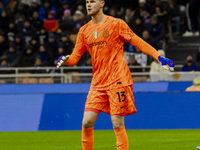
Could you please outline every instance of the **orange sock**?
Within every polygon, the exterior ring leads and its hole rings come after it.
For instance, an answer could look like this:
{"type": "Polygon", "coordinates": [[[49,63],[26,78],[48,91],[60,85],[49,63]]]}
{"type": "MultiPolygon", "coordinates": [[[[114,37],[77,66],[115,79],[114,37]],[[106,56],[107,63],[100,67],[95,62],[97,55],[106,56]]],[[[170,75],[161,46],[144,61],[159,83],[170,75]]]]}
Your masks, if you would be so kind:
{"type": "Polygon", "coordinates": [[[82,150],[93,150],[94,139],[93,128],[94,127],[88,128],[86,128],[82,127],[82,150]]]}
{"type": "Polygon", "coordinates": [[[116,129],[114,129],[117,141],[116,146],[117,144],[117,150],[128,150],[129,145],[128,140],[127,134],[126,133],[125,126],[121,127],[116,129]]]}

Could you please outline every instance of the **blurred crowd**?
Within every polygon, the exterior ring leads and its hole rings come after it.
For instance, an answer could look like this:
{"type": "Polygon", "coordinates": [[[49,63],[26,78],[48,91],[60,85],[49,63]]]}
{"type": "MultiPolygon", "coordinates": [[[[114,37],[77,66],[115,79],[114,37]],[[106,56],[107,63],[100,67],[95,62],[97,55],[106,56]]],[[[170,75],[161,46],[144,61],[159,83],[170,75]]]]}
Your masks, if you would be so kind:
{"type": "MultiPolygon", "coordinates": [[[[71,54],[75,44],[76,35],[80,27],[89,21],[90,17],[86,15],[85,4],[85,0],[0,0],[0,59],[1,67],[19,67],[56,66],[57,58],[61,55],[71,54]]],[[[167,42],[176,42],[173,36],[199,36],[199,10],[200,4],[199,0],[122,0],[105,0],[106,4],[104,8],[104,13],[124,20],[135,33],[155,48],[159,50],[160,49],[165,51],[167,42]]],[[[125,56],[129,65],[139,65],[144,66],[149,65],[153,62],[152,58],[142,53],[136,48],[128,43],[124,43],[125,56]]],[[[88,53],[86,52],[78,64],[80,66],[91,66],[91,59],[88,53]]],[[[91,72],[91,70],[84,70],[81,72],[91,72]]],[[[146,70],[137,69],[133,71],[144,71],[146,70]]]]}

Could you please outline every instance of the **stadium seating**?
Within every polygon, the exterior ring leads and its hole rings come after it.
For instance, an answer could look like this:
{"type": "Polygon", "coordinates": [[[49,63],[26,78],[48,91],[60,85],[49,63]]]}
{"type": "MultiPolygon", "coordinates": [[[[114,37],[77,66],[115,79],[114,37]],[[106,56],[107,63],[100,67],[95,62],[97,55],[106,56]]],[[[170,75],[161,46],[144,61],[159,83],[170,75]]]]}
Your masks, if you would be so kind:
{"type": "Polygon", "coordinates": [[[22,84],[37,84],[38,82],[39,81],[35,78],[23,78],[22,80],[22,84]]]}
{"type": "Polygon", "coordinates": [[[193,57],[195,61],[196,59],[196,55],[200,46],[199,41],[199,37],[185,37],[179,36],[181,37],[176,37],[177,43],[168,43],[166,51],[166,57],[171,58],[173,61],[174,59],[175,64],[183,64],[185,63],[186,55],[191,54],[193,57]]]}
{"type": "Polygon", "coordinates": [[[40,78],[38,83],[41,84],[50,84],[54,83],[54,82],[53,78],[40,78]]]}

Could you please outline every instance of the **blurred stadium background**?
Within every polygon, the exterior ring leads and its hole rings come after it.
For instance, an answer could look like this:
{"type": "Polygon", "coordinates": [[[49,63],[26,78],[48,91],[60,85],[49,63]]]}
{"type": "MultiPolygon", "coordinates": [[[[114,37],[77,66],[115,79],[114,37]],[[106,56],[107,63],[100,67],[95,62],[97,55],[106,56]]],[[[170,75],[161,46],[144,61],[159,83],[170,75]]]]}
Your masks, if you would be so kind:
{"type": "MultiPolygon", "coordinates": [[[[0,148],[6,150],[76,150],[81,149],[81,125],[84,105],[92,76],[92,69],[90,56],[86,52],[77,65],[72,67],[64,66],[60,70],[56,69],[56,64],[57,58],[61,55],[66,55],[72,52],[76,39],[77,33],[79,28],[91,19],[86,15],[85,4],[85,0],[0,0],[0,7],[0,116],[0,148]],[[55,26],[49,26],[49,21],[53,20],[55,26]]],[[[134,115],[126,117],[125,121],[130,143],[130,149],[167,150],[175,150],[180,149],[189,150],[196,149],[200,144],[200,92],[186,92],[187,88],[193,85],[193,80],[200,75],[200,39],[199,35],[200,25],[199,0],[107,0],[104,9],[105,14],[123,19],[133,30],[137,34],[167,57],[175,61],[176,65],[174,72],[167,72],[162,70],[152,58],[138,51],[135,47],[125,43],[124,48],[125,57],[130,68],[134,82],[133,89],[138,112],[134,115]]],[[[110,150],[115,149],[115,139],[109,115],[102,113],[95,124],[95,150],[110,150]]],[[[199,89],[200,81],[194,83],[199,89]]]]}

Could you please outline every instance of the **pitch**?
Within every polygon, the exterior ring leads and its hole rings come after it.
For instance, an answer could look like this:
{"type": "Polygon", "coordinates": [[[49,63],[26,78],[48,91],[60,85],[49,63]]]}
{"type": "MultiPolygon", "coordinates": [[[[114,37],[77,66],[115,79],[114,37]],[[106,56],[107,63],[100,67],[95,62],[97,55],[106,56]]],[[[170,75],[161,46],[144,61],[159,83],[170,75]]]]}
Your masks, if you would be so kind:
{"type": "MultiPolygon", "coordinates": [[[[5,150],[81,150],[81,131],[40,131],[36,132],[0,132],[0,149],[5,150]]],[[[200,129],[193,130],[126,130],[129,138],[129,149],[132,150],[180,150],[178,149],[189,150],[196,149],[197,146],[200,146],[200,129]]],[[[115,143],[115,138],[114,131],[110,130],[95,130],[94,133],[95,142],[94,145],[94,150],[116,150],[115,143]]]]}

